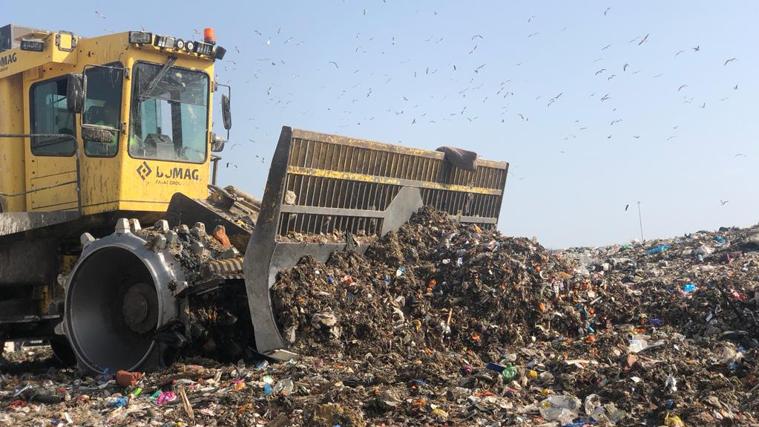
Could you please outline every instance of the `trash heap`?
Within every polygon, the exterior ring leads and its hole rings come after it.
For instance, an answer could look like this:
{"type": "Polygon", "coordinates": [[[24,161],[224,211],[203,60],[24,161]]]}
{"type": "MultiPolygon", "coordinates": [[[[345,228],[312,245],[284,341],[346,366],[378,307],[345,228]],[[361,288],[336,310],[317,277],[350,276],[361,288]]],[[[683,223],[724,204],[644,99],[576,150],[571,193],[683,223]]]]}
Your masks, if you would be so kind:
{"type": "Polygon", "coordinates": [[[299,357],[285,364],[249,359],[232,364],[187,357],[163,373],[114,373],[97,378],[81,378],[71,369],[14,366],[0,377],[0,424],[229,425],[458,425],[755,425],[759,418],[759,227],[700,232],[674,239],[599,248],[576,248],[551,252],[530,239],[502,237],[498,232],[453,222],[443,214],[424,208],[399,230],[374,243],[365,254],[337,253],[324,265],[309,258],[279,276],[271,295],[282,334],[299,357]]]}

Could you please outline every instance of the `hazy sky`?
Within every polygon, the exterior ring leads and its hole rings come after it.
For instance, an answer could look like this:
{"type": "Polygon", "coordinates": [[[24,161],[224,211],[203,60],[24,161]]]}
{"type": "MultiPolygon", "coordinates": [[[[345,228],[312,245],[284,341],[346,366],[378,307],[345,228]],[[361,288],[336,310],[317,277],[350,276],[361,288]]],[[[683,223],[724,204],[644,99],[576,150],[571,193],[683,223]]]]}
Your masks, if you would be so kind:
{"type": "Polygon", "coordinates": [[[144,28],[157,33],[197,39],[204,26],[212,26],[229,53],[217,66],[219,81],[232,83],[234,124],[230,143],[222,156],[232,164],[221,171],[220,180],[261,195],[270,159],[281,125],[433,149],[442,145],[460,146],[512,164],[499,225],[506,234],[537,236],[543,244],[553,247],[615,243],[639,237],[636,201],[641,202],[645,237],[666,236],[730,225],[750,225],[759,221],[759,121],[755,120],[759,62],[759,1],[480,1],[456,2],[383,0],[371,1],[233,2],[220,0],[198,3],[184,1],[136,2],[77,1],[75,7],[51,1],[7,2],[2,7],[6,21],[53,30],[64,29],[86,36],[144,28]]]}

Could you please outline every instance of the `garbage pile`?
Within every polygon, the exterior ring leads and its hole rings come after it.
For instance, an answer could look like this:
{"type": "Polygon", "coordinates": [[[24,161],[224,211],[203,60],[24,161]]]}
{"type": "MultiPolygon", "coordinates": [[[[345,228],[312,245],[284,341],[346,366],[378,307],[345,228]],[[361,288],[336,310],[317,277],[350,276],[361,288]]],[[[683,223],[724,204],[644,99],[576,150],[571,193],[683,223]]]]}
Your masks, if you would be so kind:
{"type": "Polygon", "coordinates": [[[70,368],[6,369],[0,378],[0,423],[11,425],[33,424],[186,425],[293,425],[342,426],[426,424],[459,425],[751,425],[759,422],[759,227],[695,233],[674,239],[599,248],[576,248],[551,252],[530,239],[506,237],[474,225],[459,225],[440,213],[424,208],[399,230],[374,243],[365,254],[336,253],[325,265],[306,258],[291,270],[280,274],[271,295],[282,334],[299,357],[285,364],[245,358],[233,365],[188,356],[163,373],[114,372],[97,378],[80,377],[70,368]]]}

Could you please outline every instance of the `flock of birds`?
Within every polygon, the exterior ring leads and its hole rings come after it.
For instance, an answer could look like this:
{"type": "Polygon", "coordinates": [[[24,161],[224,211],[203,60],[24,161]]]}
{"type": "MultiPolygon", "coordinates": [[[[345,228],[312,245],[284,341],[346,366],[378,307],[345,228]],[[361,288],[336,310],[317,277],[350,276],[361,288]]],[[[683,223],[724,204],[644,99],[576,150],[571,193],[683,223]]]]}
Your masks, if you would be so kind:
{"type": "MultiPolygon", "coordinates": [[[[503,43],[485,32],[468,35],[465,48],[458,56],[453,48],[443,49],[449,53],[437,64],[419,67],[411,58],[393,54],[400,44],[416,42],[396,36],[353,34],[349,41],[355,60],[348,56],[324,57],[322,63],[299,63],[295,49],[307,49],[310,41],[286,35],[281,27],[271,32],[250,28],[250,34],[254,42],[248,47],[233,46],[223,61],[217,65],[217,78],[221,81],[229,79],[242,93],[259,92],[263,98],[249,97],[256,107],[250,111],[259,111],[263,100],[267,109],[278,108],[292,112],[303,102],[302,94],[297,94],[281,82],[283,73],[288,73],[288,81],[292,82],[312,72],[305,67],[314,67],[317,73],[337,73],[337,80],[347,83],[343,88],[323,85],[318,90],[336,92],[332,98],[321,96],[323,108],[340,123],[337,128],[353,127],[374,120],[382,113],[406,120],[408,126],[430,125],[460,120],[470,123],[480,120],[496,120],[501,123],[525,123],[542,119],[533,115],[552,110],[572,96],[571,102],[581,96],[596,99],[605,115],[619,115],[608,120],[608,131],[603,133],[607,142],[612,143],[623,135],[634,142],[656,136],[624,133],[625,121],[618,109],[620,100],[609,86],[613,82],[646,72],[636,68],[633,59],[613,64],[606,55],[619,55],[626,40],[631,49],[644,49],[647,45],[658,42],[655,34],[643,33],[617,43],[606,43],[601,46],[599,56],[590,66],[587,78],[599,89],[583,96],[571,87],[550,95],[520,93],[520,82],[505,78],[494,85],[493,74],[507,75],[497,65],[490,67],[482,47],[487,43],[503,43]],[[394,92],[393,83],[408,85],[410,78],[419,91],[412,93],[397,93],[398,97],[383,109],[367,114],[360,113],[365,105],[382,106],[377,97],[394,92]],[[384,61],[398,60],[398,64],[369,71],[358,68],[370,56],[380,57],[384,61]],[[418,81],[424,77],[437,77],[436,83],[426,86],[418,81]],[[455,105],[447,114],[429,112],[455,105]],[[409,74],[399,76],[399,70],[407,70],[409,74]],[[543,104],[545,110],[534,107],[543,104]]],[[[685,103],[703,109],[707,109],[707,100],[690,95],[691,87],[688,82],[683,82],[671,91],[685,103]]],[[[444,35],[426,37],[423,42],[431,49],[448,44],[458,49],[464,41],[450,32],[444,35]]],[[[564,142],[577,139],[591,126],[581,117],[577,117],[561,138],[564,142]]],[[[525,33],[528,43],[554,30],[533,27],[541,20],[537,15],[527,16],[526,23],[534,29],[525,33]]],[[[707,47],[695,43],[674,50],[671,56],[701,55],[707,47]]],[[[273,137],[255,124],[257,118],[253,115],[249,118],[258,136],[246,140],[254,145],[262,135],[273,137]]],[[[659,136],[666,143],[677,138],[680,125],[673,123],[668,134],[659,136]]],[[[721,67],[734,67],[740,58],[730,56],[721,60],[721,67]]],[[[611,6],[599,12],[603,19],[615,13],[611,6]]],[[[233,142],[227,149],[233,153],[245,142],[233,142]]],[[[259,153],[254,156],[261,164],[266,164],[265,154],[259,153]]],[[[224,163],[226,168],[239,168],[234,159],[224,163]]],[[[650,78],[659,79],[664,73],[650,73],[650,78]]],[[[734,81],[729,87],[734,92],[740,88],[734,81]]],[[[331,46],[323,52],[340,52],[331,46]]],[[[203,31],[194,29],[195,36],[200,37],[203,31]]],[[[736,153],[735,158],[746,157],[744,153],[736,153]]],[[[360,14],[365,17],[369,12],[364,8],[360,14]]],[[[720,205],[725,206],[729,201],[720,199],[720,205]]],[[[516,62],[513,67],[521,67],[524,62],[516,62]]],[[[307,116],[312,112],[307,110],[300,113],[307,116]]],[[[98,17],[105,19],[103,14],[96,11],[98,17]]],[[[270,148],[260,145],[261,152],[270,148]]],[[[563,27],[557,33],[563,33],[568,27],[563,27]]],[[[560,153],[565,154],[567,148],[561,148],[560,153]]]]}

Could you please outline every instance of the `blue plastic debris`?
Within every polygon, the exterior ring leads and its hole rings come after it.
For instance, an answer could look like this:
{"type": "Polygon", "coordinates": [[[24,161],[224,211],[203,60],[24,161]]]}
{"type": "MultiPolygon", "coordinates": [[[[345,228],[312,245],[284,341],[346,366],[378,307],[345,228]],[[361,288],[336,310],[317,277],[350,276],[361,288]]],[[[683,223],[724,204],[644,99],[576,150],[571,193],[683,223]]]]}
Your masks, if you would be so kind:
{"type": "Polygon", "coordinates": [[[127,406],[129,400],[125,397],[116,397],[115,399],[109,402],[109,406],[113,408],[118,408],[127,406]]]}
{"type": "Polygon", "coordinates": [[[650,255],[659,254],[664,252],[670,249],[671,247],[670,245],[662,244],[655,246],[647,250],[646,253],[650,255]]]}

